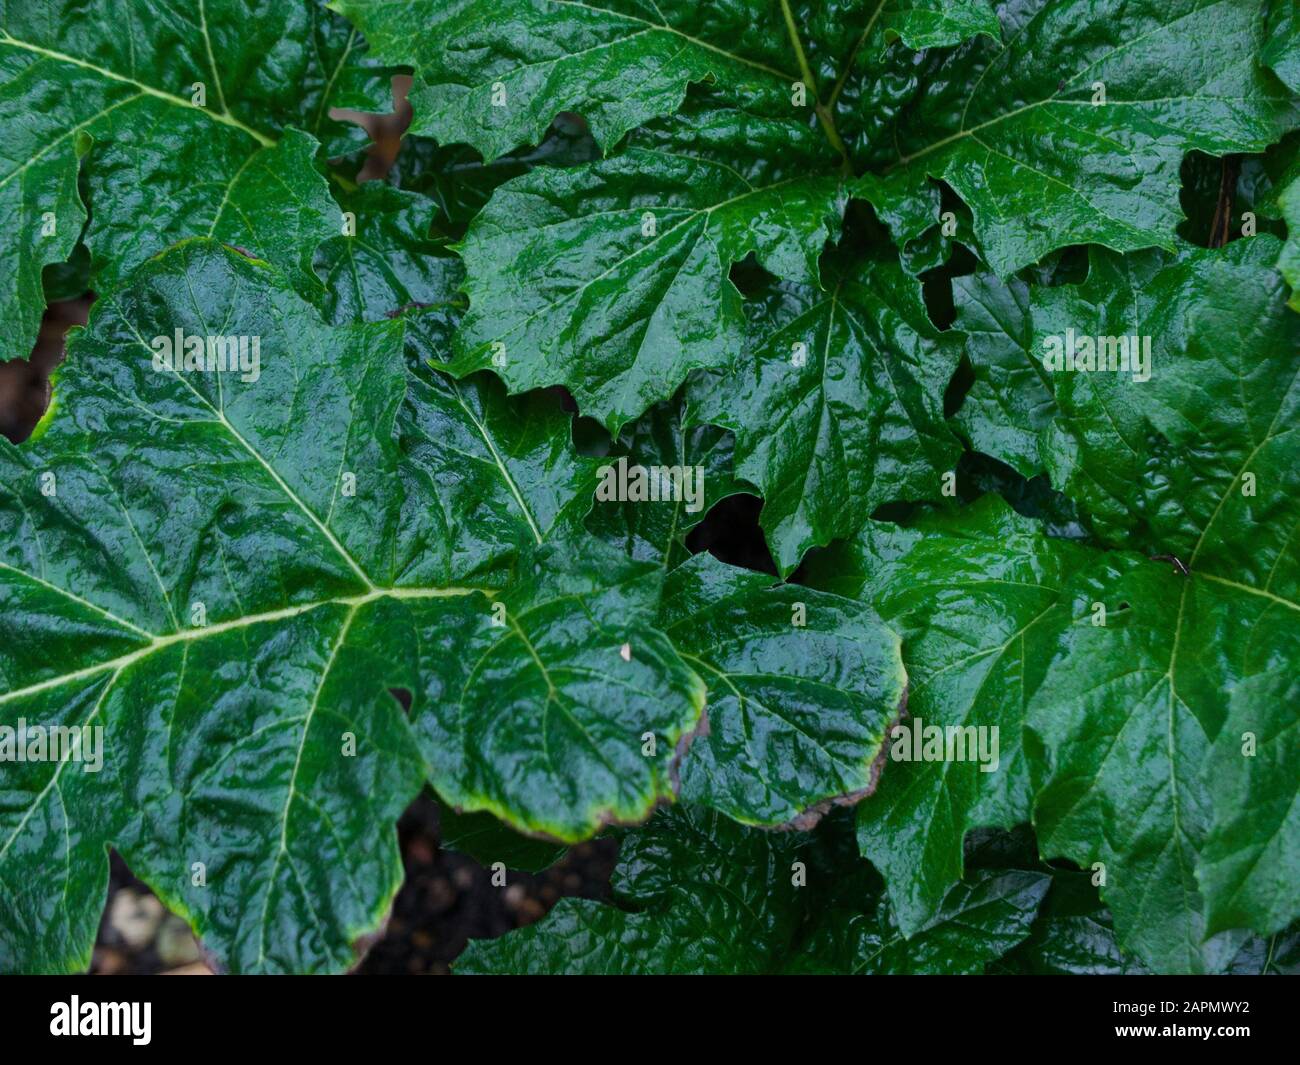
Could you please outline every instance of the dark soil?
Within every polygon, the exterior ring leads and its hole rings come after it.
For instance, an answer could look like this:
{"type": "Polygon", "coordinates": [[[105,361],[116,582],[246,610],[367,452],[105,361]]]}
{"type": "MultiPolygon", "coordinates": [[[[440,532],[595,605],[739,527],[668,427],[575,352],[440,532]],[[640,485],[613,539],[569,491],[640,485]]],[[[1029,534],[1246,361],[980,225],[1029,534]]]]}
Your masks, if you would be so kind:
{"type": "Polygon", "coordinates": [[[606,898],[618,845],[610,838],[574,845],[555,866],[538,874],[510,871],[504,888],[491,885],[490,872],[470,857],[438,848],[438,806],[423,796],[407,810],[397,827],[407,874],[383,936],[369,951],[357,970],[364,974],[416,974],[449,972],[449,964],[464,948],[469,938],[493,938],[542,918],[561,897],[606,898]]]}

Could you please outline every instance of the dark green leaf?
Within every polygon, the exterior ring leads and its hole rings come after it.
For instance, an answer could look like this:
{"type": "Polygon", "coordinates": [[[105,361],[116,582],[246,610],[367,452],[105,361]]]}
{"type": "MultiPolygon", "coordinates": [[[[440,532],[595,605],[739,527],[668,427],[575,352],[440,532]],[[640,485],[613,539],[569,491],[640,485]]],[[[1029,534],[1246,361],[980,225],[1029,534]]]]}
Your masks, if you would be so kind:
{"type": "Polygon", "coordinates": [[[486,161],[472,148],[465,145],[440,145],[427,138],[409,135],[403,138],[401,149],[388,178],[404,189],[419,192],[436,202],[440,212],[435,224],[439,234],[458,239],[462,237],[469,223],[482,208],[499,185],[538,166],[571,166],[592,161],[601,154],[579,116],[561,115],[556,119],[540,146],[486,161]]]}
{"type": "Polygon", "coordinates": [[[607,493],[597,487],[597,502],[587,521],[588,528],[603,539],[621,546],[633,558],[660,562],[669,571],[691,555],[685,541],[689,533],[705,519],[710,508],[719,501],[742,490],[732,475],[733,434],[717,427],[690,425],[691,414],[680,397],[652,408],[636,422],[624,428],[602,465],[610,471],[610,486],[615,489],[619,458],[648,470],[659,467],[691,469],[697,498],[689,499],[685,491],[673,491],[673,498],[628,500],[602,499],[607,493]]]}
{"type": "Polygon", "coordinates": [[[614,433],[654,403],[670,398],[692,369],[725,366],[741,353],[740,295],[726,276],[730,266],[754,252],[765,267],[783,276],[814,283],[822,245],[834,234],[842,207],[838,178],[830,173],[808,175],[809,160],[827,162],[829,148],[816,130],[704,103],[689,113],[642,133],[619,155],[577,170],[540,168],[503,185],[471,225],[463,246],[471,307],[457,336],[453,373],[492,367],[515,391],[558,383],[570,388],[583,412],[603,422],[614,433]]]}
{"type": "Polygon", "coordinates": [[[1158,245],[1171,250],[1179,215],[1176,192],[1183,153],[1196,148],[1215,155],[1262,150],[1297,123],[1297,104],[1255,61],[1265,36],[1264,0],[1102,0],[1093,3],[1013,0],[999,8],[1005,43],[980,36],[951,51],[928,54],[914,77],[922,88],[875,150],[884,174],[870,176],[858,189],[890,222],[900,245],[937,220],[921,211],[929,176],[947,181],[970,206],[982,256],[1002,278],[1067,244],[1093,242],[1124,252],[1158,245]]]}
{"type": "Polygon", "coordinates": [[[1031,287],[1016,277],[1005,283],[990,273],[980,273],[953,279],[956,326],[967,336],[967,352],[974,370],[974,380],[955,419],[976,449],[1003,461],[1027,478],[1042,470],[1039,439],[1057,414],[1053,383],[1033,348],[1033,326],[1030,311],[1031,287]]]}
{"type": "Polygon", "coordinates": [[[906,680],[897,637],[871,611],[854,601],[784,583],[723,564],[702,553],[672,571],[665,588],[659,624],[708,685],[708,732],[695,740],[682,772],[682,797],[720,810],[739,821],[752,824],[812,824],[833,804],[852,804],[868,796],[876,786],[886,731],[905,703],[906,680]]]}
{"type": "Polygon", "coordinates": [[[887,901],[882,896],[872,912],[855,912],[852,902],[827,912],[814,927],[794,971],[808,972],[892,975],[946,975],[977,974],[1025,939],[1050,882],[1048,876],[1038,872],[980,870],[948,892],[935,917],[908,940],[901,931],[887,901]]]}
{"type": "Polygon", "coordinates": [[[540,872],[555,864],[566,852],[566,846],[521,835],[489,813],[460,813],[448,804],[441,804],[439,812],[440,843],[444,848],[470,856],[488,869],[499,861],[509,869],[535,873],[540,872]]]}
{"type": "Polygon", "coordinates": [[[354,189],[336,189],[341,210],[350,214],[353,232],[332,237],[321,244],[315,255],[315,269],[326,290],[320,304],[327,319],[334,322],[373,321],[395,317],[402,311],[432,309],[450,313],[465,302],[456,292],[464,277],[461,262],[440,242],[429,237],[436,208],[433,202],[418,194],[405,192],[380,181],[369,181],[354,189]]]}
{"type": "Polygon", "coordinates": [[[1292,0],[1268,0],[1267,9],[1266,38],[1260,54],[1262,59],[1293,92],[1300,94],[1300,15],[1292,0]]]}
{"type": "Polygon", "coordinates": [[[364,45],[353,30],[310,0],[294,0],[251,8],[244,0],[212,0],[180,8],[150,0],[25,0],[0,6],[0,119],[8,135],[0,177],[0,214],[8,237],[1,256],[5,317],[12,323],[0,359],[26,356],[34,342],[42,311],[41,268],[69,258],[91,207],[91,223],[85,239],[91,251],[94,287],[102,292],[119,283],[129,269],[182,237],[214,236],[295,272],[298,286],[312,288],[311,255],[319,241],[340,231],[339,215],[315,161],[320,141],[335,155],[365,142],[360,130],[329,118],[332,106],[387,110],[387,80],[363,59],[364,45]],[[88,199],[85,207],[78,193],[78,168],[84,166],[88,199]]]}
{"type": "Polygon", "coordinates": [[[1291,668],[1285,667],[1244,680],[1232,694],[1227,718],[1210,751],[1208,771],[1219,783],[1215,796],[1214,821],[1197,875],[1207,902],[1210,931],[1246,927],[1270,934],[1300,915],[1300,890],[1292,873],[1300,862],[1300,757],[1295,734],[1300,725],[1295,709],[1300,703],[1300,684],[1291,668]]]}
{"type": "Polygon", "coordinates": [[[653,627],[659,568],[540,541],[576,525],[590,499],[590,475],[553,430],[563,417],[517,423],[492,387],[406,375],[401,321],[330,327],[271,268],[208,242],[191,242],[151,261],[119,295],[100,297],[89,328],[72,341],[52,412],[23,449],[0,442],[0,700],[7,722],[103,726],[103,772],[86,774],[70,760],[6,763],[6,799],[0,814],[0,896],[14,919],[0,928],[0,968],[40,970],[85,966],[104,897],[109,844],[236,970],[341,969],[353,959],[352,942],[378,924],[402,874],[391,824],[427,776],[441,794],[467,809],[491,809],[517,826],[573,839],[594,833],[607,818],[640,819],[671,792],[676,742],[700,717],[704,687],[653,627]],[[153,356],[173,333],[259,338],[259,373],[170,370],[153,356]],[[640,733],[650,727],[665,737],[658,759],[640,755],[640,733]],[[409,725],[392,688],[413,694],[409,725]]]}
{"type": "Polygon", "coordinates": [[[909,682],[906,728],[888,741],[878,794],[858,808],[858,839],[863,852],[884,875],[899,925],[911,935],[933,919],[952,884],[963,876],[963,839],[976,826],[1012,826],[1031,817],[1032,785],[1021,738],[1026,703],[1042,681],[1059,630],[1070,625],[1079,612],[1078,598],[1087,586],[1112,569],[1097,553],[1070,542],[1043,538],[1035,523],[1016,515],[996,497],[988,496],[961,512],[905,529],[873,523],[854,541],[812,562],[809,580],[870,601],[902,637],[909,682]],[[963,730],[963,760],[916,758],[928,729],[963,730]]]}
{"type": "MultiPolygon", "coordinates": [[[[564,110],[584,114],[596,139],[608,152],[629,130],[679,109],[689,83],[712,81],[755,114],[808,120],[818,96],[816,85],[807,86],[808,104],[796,110],[791,100],[793,84],[804,77],[791,33],[797,33],[812,74],[828,87],[882,11],[880,0],[835,0],[831,3],[773,0],[758,5],[730,0],[703,5],[686,0],[601,0],[595,4],[568,0],[465,0],[449,4],[441,0],[334,0],[333,6],[358,25],[385,59],[415,68],[413,131],[450,143],[468,143],[491,159],[522,145],[538,143],[554,117],[564,110]]],[[[892,2],[879,26],[919,37],[951,35],[972,21],[969,1],[943,21],[942,12],[958,4],[892,2]]]]}
{"type": "Polygon", "coordinates": [[[961,449],[943,421],[943,392],[960,358],[961,336],[937,331],[928,319],[918,284],[892,262],[874,262],[850,268],[828,279],[830,290],[787,284],[775,286],[751,307],[745,356],[728,373],[709,379],[693,394],[696,418],[730,428],[736,435],[736,475],[756,486],[766,502],[760,520],[781,573],[790,573],[809,548],[854,534],[876,507],[891,500],[939,498],[943,474],[954,468],[961,449]]]}
{"type": "Polygon", "coordinates": [[[745,829],[717,815],[684,806],[663,812],[645,828],[625,836],[613,880],[617,906],[572,899],[562,900],[544,921],[495,941],[472,943],[456,964],[458,973],[585,973],[590,974],[831,972],[882,973],[935,973],[976,972],[1024,939],[1049,881],[1043,873],[982,871],[952,891],[938,919],[913,940],[905,940],[894,924],[870,868],[860,861],[845,869],[835,848],[805,835],[745,829]]]}
{"type": "Polygon", "coordinates": [[[1106,975],[1137,975],[1151,972],[1142,963],[1122,952],[1117,941],[1111,916],[1099,899],[1090,874],[1056,870],[1041,913],[1035,921],[1028,939],[1003,959],[999,970],[1029,974],[1106,975]]]}

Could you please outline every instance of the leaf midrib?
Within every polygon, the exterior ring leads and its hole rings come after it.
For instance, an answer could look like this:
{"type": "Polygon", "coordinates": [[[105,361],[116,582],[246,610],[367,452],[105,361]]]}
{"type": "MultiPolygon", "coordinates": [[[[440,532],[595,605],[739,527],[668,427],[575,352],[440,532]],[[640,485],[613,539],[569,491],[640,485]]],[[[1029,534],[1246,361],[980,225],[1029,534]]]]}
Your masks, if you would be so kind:
{"type": "MultiPolygon", "coordinates": [[[[262,466],[285,496],[317,527],[330,545],[360,580],[372,591],[376,588],[375,583],[329,527],[301,498],[288,484],[274,467],[243,435],[227,418],[223,409],[216,407],[180,373],[174,369],[168,371],[182,384],[214,415],[216,420],[240,446],[262,466]]],[[[120,315],[143,349],[151,351],[140,332],[125,316],[120,315]]],[[[201,309],[198,316],[203,321],[201,309]]],[[[194,300],[196,311],[199,304],[194,300]]],[[[217,378],[220,387],[220,374],[217,378]]]]}
{"type": "MultiPolygon", "coordinates": [[[[985,68],[967,96],[958,131],[908,155],[901,155],[897,161],[886,168],[886,172],[900,166],[905,166],[916,160],[989,127],[1026,112],[1054,103],[1073,106],[1094,106],[1090,100],[1064,100],[1059,97],[1059,93],[1074,86],[1079,79],[1115,55],[1157,32],[1166,30],[1221,3],[1226,0],[1211,0],[1169,23],[1163,23],[1140,37],[1128,39],[1070,76],[1060,88],[1044,99],[1028,103],[967,129],[965,125],[966,115],[985,76],[1011,48],[1015,41],[1041,16],[1042,12],[1026,23],[985,68]]],[[[1107,105],[1141,105],[1186,99],[1190,97],[1167,97],[1158,99],[1138,100],[1107,100],[1107,105]]]]}
{"type": "Polygon", "coordinates": [[[677,36],[690,43],[712,52],[739,64],[754,68],[785,81],[797,80],[794,75],[763,63],[749,59],[686,33],[667,23],[656,23],[647,19],[576,0],[549,0],[559,6],[579,8],[642,25],[650,29],[668,33],[677,36]]]}
{"type": "MultiPolygon", "coordinates": [[[[14,841],[21,835],[36,809],[40,807],[50,790],[57,787],[59,778],[70,760],[62,757],[46,785],[28,807],[18,824],[0,848],[0,861],[7,854],[14,841]]],[[[81,727],[88,727],[99,713],[109,693],[113,689],[120,674],[120,669],[110,679],[98,696],[92,710],[81,727]]],[[[65,893],[67,883],[65,877],[65,893]]]]}
{"type": "Polygon", "coordinates": [[[398,587],[376,588],[359,595],[334,597],[236,618],[202,627],[179,632],[153,636],[146,645],[125,655],[46,680],[22,689],[0,693],[0,705],[89,677],[108,670],[121,671],[168,647],[190,643],[257,625],[286,620],[329,607],[342,607],[355,611],[369,604],[383,599],[412,600],[461,597],[478,593],[492,599],[498,592],[493,588],[468,586],[448,586],[444,587],[398,587]]]}
{"type": "Polygon", "coordinates": [[[537,543],[541,545],[544,539],[542,532],[515,479],[508,468],[485,425],[472,411],[464,399],[457,381],[451,380],[451,388],[458,403],[485,443],[495,464],[525,519],[537,543]]]}
{"type": "Polygon", "coordinates": [[[12,180],[25,172],[33,165],[51,152],[64,141],[82,131],[113,111],[142,98],[143,93],[138,93],[115,102],[84,121],[69,128],[48,142],[42,148],[0,179],[0,188],[4,187],[12,180]]]}
{"type": "Polygon", "coordinates": [[[293,767],[288,784],[285,802],[280,817],[280,832],[279,841],[264,895],[261,918],[259,922],[259,948],[255,967],[260,968],[265,960],[267,916],[281,861],[288,855],[288,825],[292,804],[297,792],[297,782],[312,720],[316,712],[321,695],[337,660],[338,654],[346,639],[359,608],[354,606],[350,608],[336,637],[305,716],[293,767]]]}
{"type": "Polygon", "coordinates": [[[74,56],[15,38],[6,32],[0,30],[0,45],[21,49],[56,61],[73,65],[94,72],[105,78],[135,87],[143,93],[188,111],[196,111],[219,123],[238,130],[257,141],[262,147],[273,147],[277,141],[226,112],[218,112],[194,105],[189,101],[143,82],[74,56]]]}

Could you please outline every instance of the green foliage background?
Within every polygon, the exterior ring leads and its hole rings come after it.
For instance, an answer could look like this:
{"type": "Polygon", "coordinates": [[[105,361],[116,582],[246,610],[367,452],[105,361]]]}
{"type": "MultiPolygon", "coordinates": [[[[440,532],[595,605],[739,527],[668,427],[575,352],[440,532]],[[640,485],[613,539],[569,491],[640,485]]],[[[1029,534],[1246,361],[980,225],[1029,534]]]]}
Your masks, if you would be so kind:
{"type": "Polygon", "coordinates": [[[59,971],[87,966],[115,848],[231,971],[339,971],[382,920],[402,877],[393,822],[425,785],[450,808],[448,844],[522,869],[546,866],[565,845],[608,830],[622,841],[611,903],[565,900],[537,926],[469,948],[459,967],[470,972],[1290,972],[1300,965],[1300,437],[1300,42],[1286,0],[400,0],[0,1],[0,284],[6,361],[29,354],[47,301],[93,289],[91,322],[71,336],[49,413],[26,444],[0,443],[0,724],[104,728],[103,771],[60,760],[0,761],[0,971],[59,971]],[[1043,341],[1070,331],[1154,338],[1152,379],[1044,370],[1043,341]],[[690,549],[709,508],[740,492],[758,496],[771,572],[748,571],[690,549]],[[902,719],[1000,730],[1000,763],[893,761],[889,729],[902,719]],[[703,467],[706,504],[594,501],[602,464],[703,467]],[[365,136],[335,111],[387,112],[393,74],[412,74],[413,126],[388,177],[359,183],[365,136]],[[153,338],[257,336],[261,375],[160,371],[153,338]]]}

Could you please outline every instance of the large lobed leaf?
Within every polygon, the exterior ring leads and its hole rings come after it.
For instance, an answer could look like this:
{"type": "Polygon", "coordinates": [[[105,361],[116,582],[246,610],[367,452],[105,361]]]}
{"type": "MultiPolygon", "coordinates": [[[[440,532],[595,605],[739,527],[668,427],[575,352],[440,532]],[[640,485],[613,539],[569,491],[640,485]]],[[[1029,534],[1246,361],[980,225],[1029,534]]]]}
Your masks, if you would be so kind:
{"type": "Polygon", "coordinates": [[[1004,286],[990,276],[978,276],[957,287],[958,324],[982,335],[970,352],[977,361],[974,405],[962,415],[962,423],[987,451],[1029,473],[1045,467],[1055,485],[1085,506],[1096,532],[1109,543],[1173,554],[1187,562],[1206,557],[1256,567],[1262,558],[1261,585],[1276,554],[1289,555],[1290,511],[1285,504],[1293,473],[1296,350],[1300,342],[1300,320],[1286,308],[1283,281],[1272,267],[1279,251],[1276,239],[1264,235],[1217,250],[1185,248],[1175,257],[1152,251],[1123,257],[1095,249],[1083,284],[1028,289],[1020,281],[1004,286]],[[1071,330],[1076,335],[1150,338],[1150,381],[1139,381],[1129,372],[1048,372],[1043,359],[1053,338],[1064,339],[1071,330]],[[1257,495],[1241,478],[1246,473],[1261,485],[1257,495]],[[1262,552],[1239,549],[1257,540],[1262,552]]]}
{"type": "Polygon", "coordinates": [[[635,557],[656,561],[668,571],[657,622],[708,688],[706,724],[695,737],[681,771],[683,799],[723,811],[743,824],[812,826],[830,807],[862,801],[876,788],[887,726],[903,711],[907,683],[896,635],[869,609],[852,600],[807,589],[721,563],[705,552],[689,557],[688,534],[702,519],[704,506],[738,489],[729,475],[731,436],[713,427],[686,428],[690,418],[683,400],[655,409],[623,433],[615,448],[621,460],[644,465],[695,467],[704,484],[694,506],[681,500],[600,502],[587,525],[635,557]]]}
{"type": "Polygon", "coordinates": [[[960,322],[981,338],[972,350],[999,372],[976,382],[1015,416],[1001,424],[980,404],[968,421],[989,448],[1009,439],[1005,457],[1024,456],[1032,442],[1066,488],[1090,507],[1098,531],[1114,543],[1177,556],[1192,572],[1182,576],[1165,563],[1048,540],[982,506],[913,532],[874,527],[815,572],[829,588],[864,592],[904,636],[914,706],[937,722],[1000,725],[1004,752],[1026,722],[1034,737],[1027,754],[985,778],[972,765],[890,765],[877,803],[863,809],[860,835],[865,851],[884,868],[903,913],[921,920],[960,869],[961,837],[975,824],[1010,824],[1035,814],[1045,850],[1110,867],[1107,897],[1124,943],[1157,968],[1223,968],[1241,937],[1207,938],[1237,927],[1272,933],[1295,917],[1297,894],[1285,885],[1296,828],[1288,815],[1294,759],[1275,738],[1294,717],[1247,696],[1294,658],[1300,637],[1295,590],[1295,409],[1299,332],[1271,263],[1277,245],[1263,237],[1218,251],[1189,251],[1174,260],[1147,253],[1125,258],[1097,252],[1084,285],[1032,289],[977,277],[959,290],[960,322]],[[1044,374],[1041,341],[1070,327],[1082,334],[1153,335],[1152,379],[1143,383],[1115,373],[1044,374]],[[1246,832],[1241,826],[1244,778],[1263,781],[1254,799],[1274,812],[1246,832]],[[1264,743],[1260,762],[1242,757],[1246,731],[1264,743]],[[1003,665],[1013,647],[1014,687],[988,671],[1003,665]],[[935,820],[915,816],[925,803],[962,815],[935,820]],[[1095,603],[1107,606],[1109,621],[1093,625],[1095,603]],[[971,578],[990,589],[972,599],[971,578]]]}
{"type": "MultiPolygon", "coordinates": [[[[1293,664],[1300,649],[1295,453],[1297,320],[1284,308],[1296,247],[1263,236],[1209,252],[1177,243],[1179,169],[1187,152],[1258,152],[1295,124],[1293,18],[1274,0],[1074,3],[919,0],[715,4],[337,0],[386,62],[414,67],[415,130],[472,146],[409,141],[392,183],[327,183],[319,163],[360,143],[331,107],[382,108],[386,70],[363,58],[361,35],[311,2],[252,9],[240,0],[209,0],[183,12],[129,4],[130,35],[109,33],[100,5],[0,3],[0,115],[14,132],[0,206],[11,222],[12,357],[26,353],[43,305],[42,269],[68,258],[85,228],[90,284],[109,295],[73,347],[51,411],[28,448],[0,447],[0,705],[4,719],[105,725],[106,762],[97,775],[65,762],[8,766],[0,809],[0,967],[46,970],[86,963],[113,847],[238,970],[341,969],[380,920],[399,878],[391,821],[426,779],[456,811],[464,837],[545,865],[554,843],[523,846],[511,829],[569,842],[683,796],[693,803],[624,838],[616,907],[566,901],[539,927],[469,952],[464,969],[573,968],[601,971],[744,971],[1267,970],[1297,913],[1293,664]],[[809,589],[686,556],[702,515],[675,502],[590,504],[601,460],[580,456],[554,395],[505,395],[560,383],[614,435],[607,458],[705,468],[705,505],[753,485],[778,573],[789,577],[811,548],[844,540],[807,566],[809,589]],[[1082,508],[1092,543],[1059,541],[990,499],[892,524],[867,520],[880,504],[936,498],[960,451],[943,409],[963,347],[974,383],[951,427],[1028,477],[1043,471],[1082,508]],[[148,338],[175,329],[261,337],[264,376],[158,373],[149,364],[148,338]],[[1153,379],[1044,372],[1042,341],[1066,331],[1155,337],[1153,379]],[[972,860],[971,830],[1034,819],[1042,852],[1104,875],[1101,898],[1062,887],[1030,934],[1049,880],[1034,863],[972,860]],[[904,708],[918,722],[1000,729],[998,766],[889,760],[889,728],[904,708]],[[913,273],[945,263],[958,241],[989,266],[954,283],[957,330],[936,330],[913,273]],[[869,199],[901,250],[854,261],[854,234],[826,255],[851,195],[869,199]],[[731,823],[809,827],[832,806],[859,804],[856,843],[884,877],[844,853],[845,833],[766,835],[731,823]],[[1056,248],[1093,242],[1081,282],[1051,260],[1011,277],[1056,248]],[[273,267],[200,241],[129,270],[178,238],[195,234],[257,253],[273,267]],[[789,881],[798,863],[815,869],[813,890],[789,881]],[[936,229],[942,207],[954,208],[958,234],[936,229]],[[33,870],[62,870],[54,898],[33,870]]],[[[1285,141],[1238,181],[1239,203],[1297,226],[1293,150],[1285,141]]]]}
{"type": "Polygon", "coordinates": [[[978,826],[1012,827],[1030,818],[1033,785],[1021,736],[1028,699],[1042,683],[1059,630],[1072,623],[1084,587],[1110,576],[1116,564],[1081,545],[1043,538],[1036,523],[1020,517],[990,495],[955,516],[927,521],[912,529],[873,524],[855,540],[810,564],[812,583],[871,601],[904,639],[904,660],[909,675],[908,716],[912,725],[998,729],[998,759],[991,772],[976,761],[886,761],[878,794],[860,808],[858,838],[862,851],[886,877],[899,924],[910,935],[932,918],[951,885],[963,875],[963,840],[978,826]]]}
{"type": "Polygon", "coordinates": [[[610,157],[570,172],[538,170],[500,188],[470,229],[464,244],[471,310],[457,339],[453,373],[492,366],[515,390],[560,383],[613,432],[675,391],[692,369],[726,367],[740,356],[744,342],[739,296],[726,273],[751,252],[769,269],[790,281],[817,284],[819,252],[838,229],[851,162],[834,120],[836,103],[853,64],[877,58],[898,38],[916,47],[957,41],[972,33],[996,33],[996,20],[982,3],[846,1],[838,4],[642,4],[629,0],[594,5],[555,0],[516,0],[508,5],[340,2],[338,6],[366,31],[386,58],[415,67],[415,130],[451,140],[466,140],[490,156],[536,140],[561,110],[580,110],[610,157]]]}
{"type": "Polygon", "coordinates": [[[704,553],[674,569],[666,584],[659,624],[708,685],[708,733],[696,739],[682,775],[683,797],[752,824],[813,823],[831,804],[860,802],[876,788],[888,726],[902,712],[907,684],[897,636],[861,603],[791,585],[774,585],[770,578],[723,565],[704,553]]]}
{"type": "MultiPolygon", "coordinates": [[[[1081,333],[1150,333],[1157,343],[1149,382],[1109,373],[1051,375],[1061,414],[1043,430],[1048,464],[1080,471],[1070,488],[1093,507],[1098,529],[1119,548],[1131,543],[1174,562],[1048,540],[988,511],[958,511],[912,532],[874,526],[814,570],[813,580],[846,594],[860,590],[902,634],[915,705],[929,710],[936,723],[998,725],[1013,752],[1023,722],[1025,759],[1013,758],[985,781],[973,766],[938,763],[888,767],[878,802],[862,809],[861,842],[885,871],[902,911],[916,921],[934,910],[942,884],[960,870],[960,838],[973,824],[1008,824],[1034,816],[1044,853],[1107,868],[1103,895],[1113,911],[1121,943],[1158,971],[1225,968],[1249,929],[1269,935],[1293,919],[1300,904],[1289,875],[1294,847],[1294,748],[1280,741],[1295,716],[1259,697],[1300,652],[1295,435],[1300,324],[1285,307],[1285,285],[1268,267],[1277,245],[1262,237],[1218,251],[1190,252],[1168,263],[1143,253],[1132,263],[1097,254],[1086,284],[1035,291],[1032,336],[1061,332],[1068,321],[1081,333]],[[1242,829],[1243,780],[1257,783],[1250,802],[1270,812],[1242,829]],[[960,814],[933,823],[913,816],[926,803],[960,814]],[[989,583],[988,594],[970,595],[971,580],[989,583]],[[1134,269],[1143,270],[1141,287],[1126,284],[1134,269]],[[1246,752],[1247,732],[1259,743],[1259,754],[1246,752]],[[990,671],[1012,666],[1012,683],[990,671]]],[[[1026,330],[1013,324],[1002,333],[1013,350],[1026,330]]]]}
{"type": "MultiPolygon", "coordinates": [[[[417,115],[412,129],[447,142],[465,142],[492,158],[522,144],[535,143],[559,111],[576,111],[588,118],[597,141],[609,151],[629,130],[679,109],[689,83],[716,82],[734,99],[747,99],[756,114],[785,117],[791,114],[791,90],[804,74],[790,34],[802,31],[800,48],[813,76],[829,82],[857,48],[859,32],[874,22],[885,5],[874,0],[836,0],[832,4],[793,0],[730,0],[704,5],[685,0],[603,0],[594,4],[572,0],[460,0],[451,4],[436,0],[335,0],[333,6],[358,25],[388,61],[413,66],[417,80],[411,96],[417,115]]],[[[946,4],[893,2],[883,24],[904,26],[908,8],[936,9],[946,4]]],[[[800,116],[809,120],[818,95],[813,85],[800,116]]]]}
{"type": "Polygon", "coordinates": [[[26,448],[0,445],[4,557],[0,557],[0,700],[6,722],[104,726],[104,769],[86,774],[72,761],[7,763],[0,819],[0,889],[7,913],[0,949],[5,969],[57,969],[86,963],[106,884],[109,844],[237,970],[300,970],[346,966],[353,941],[376,925],[401,876],[391,824],[427,776],[443,796],[467,809],[490,809],[522,828],[577,839],[609,819],[640,819],[671,793],[676,741],[697,724],[703,685],[651,623],[658,603],[658,567],[543,541],[569,528],[569,499],[591,491],[591,466],[554,452],[564,418],[523,426],[504,411],[498,389],[405,371],[401,321],[329,327],[271,267],[201,241],[154,259],[119,296],[100,299],[88,330],[73,341],[53,410],[26,448]],[[150,338],[173,331],[261,337],[261,376],[155,370],[150,338]],[[662,738],[657,757],[642,755],[640,735],[650,729],[662,738]],[[390,688],[412,695],[409,721],[390,688]]]}
{"type": "MultiPolygon", "coordinates": [[[[508,5],[352,2],[339,5],[376,40],[386,58],[416,68],[416,129],[476,145],[489,156],[541,138],[552,119],[566,108],[583,112],[608,157],[570,170],[540,169],[506,183],[470,227],[463,246],[470,308],[447,365],[455,374],[492,367],[514,391],[560,383],[613,432],[673,394],[693,369],[745,376],[763,356],[763,339],[746,335],[741,298],[727,273],[748,254],[784,281],[834,292],[840,276],[822,277],[817,255],[836,232],[849,194],[870,199],[905,249],[940,221],[939,177],[970,206],[971,242],[1000,277],[1068,244],[1091,240],[1121,251],[1174,244],[1179,164],[1192,148],[1216,154],[1262,149],[1297,121],[1296,103],[1256,60],[1265,34],[1265,0],[1235,3],[1002,4],[996,17],[979,3],[908,3],[648,5],[622,0],[593,5],[556,0],[516,0],[508,5]],[[791,95],[795,81],[808,89],[802,104],[791,95]]],[[[816,539],[808,528],[828,523],[795,504],[807,472],[765,469],[769,531],[780,529],[783,572],[808,546],[851,533],[844,515],[816,539]]],[[[883,311],[915,322],[911,297],[896,284],[884,284],[883,311]]],[[[893,467],[899,459],[868,430],[864,466],[893,467]]],[[[943,435],[930,429],[917,435],[922,451],[942,451],[943,435]]],[[[841,448],[861,450],[871,421],[841,448]]],[[[825,428],[823,450],[840,446],[825,428]]],[[[877,497],[900,477],[880,481],[877,497]]]]}
{"type": "Polygon", "coordinates": [[[572,170],[538,169],[501,187],[471,225],[463,246],[471,308],[458,335],[453,372],[493,367],[515,391],[556,383],[569,387],[582,409],[614,431],[675,391],[691,370],[722,365],[741,354],[741,296],[726,275],[731,265],[752,253],[775,273],[812,282],[818,277],[817,259],[842,210],[840,183],[830,167],[835,156],[816,129],[754,114],[745,107],[716,106],[711,100],[699,102],[690,112],[642,132],[618,156],[572,170]]]}
{"type": "Polygon", "coordinates": [[[735,475],[755,485],[764,500],[761,523],[781,574],[790,574],[809,549],[853,534],[876,507],[895,500],[935,498],[945,475],[955,467],[960,447],[943,419],[943,394],[959,360],[962,336],[954,332],[940,333],[929,320],[918,283],[888,259],[847,265],[827,256],[829,289],[788,283],[774,286],[749,305],[745,357],[728,371],[704,378],[692,394],[694,419],[730,428],[736,435],[735,475]]]}

